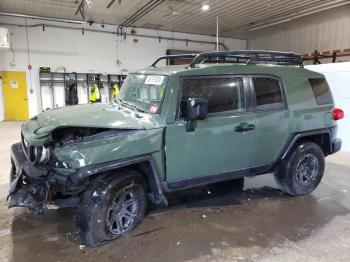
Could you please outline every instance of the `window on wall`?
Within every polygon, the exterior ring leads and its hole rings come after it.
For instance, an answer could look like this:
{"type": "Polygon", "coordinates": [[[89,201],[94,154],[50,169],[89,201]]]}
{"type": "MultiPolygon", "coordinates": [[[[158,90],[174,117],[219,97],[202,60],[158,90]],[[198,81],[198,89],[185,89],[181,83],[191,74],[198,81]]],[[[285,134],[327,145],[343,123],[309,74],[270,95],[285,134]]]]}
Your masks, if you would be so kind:
{"type": "Polygon", "coordinates": [[[279,80],[274,78],[264,77],[253,77],[253,84],[255,93],[256,103],[256,110],[262,110],[281,109],[285,107],[283,100],[281,86],[279,80]]]}
{"type": "Polygon", "coordinates": [[[244,86],[242,77],[230,78],[220,78],[222,77],[214,78],[208,78],[202,77],[200,78],[188,78],[183,79],[182,84],[182,94],[180,116],[184,116],[185,112],[184,103],[188,98],[204,98],[208,100],[208,113],[233,112],[241,112],[245,110],[244,86]]]}
{"type": "Polygon", "coordinates": [[[333,102],[333,98],[328,84],[325,78],[315,78],[313,79],[309,79],[310,84],[316,100],[316,103],[319,105],[328,104],[332,104],[333,102]]]}

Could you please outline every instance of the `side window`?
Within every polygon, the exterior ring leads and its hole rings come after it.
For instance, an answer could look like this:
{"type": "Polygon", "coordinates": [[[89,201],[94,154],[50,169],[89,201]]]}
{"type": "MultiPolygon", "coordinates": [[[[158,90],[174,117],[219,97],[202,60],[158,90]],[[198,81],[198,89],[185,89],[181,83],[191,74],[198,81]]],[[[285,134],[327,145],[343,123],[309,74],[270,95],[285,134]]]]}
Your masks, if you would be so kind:
{"type": "Polygon", "coordinates": [[[189,98],[204,98],[208,100],[208,113],[216,113],[232,111],[233,112],[241,112],[245,110],[244,86],[242,77],[220,78],[222,77],[214,78],[207,78],[201,77],[199,78],[188,78],[183,79],[182,84],[182,94],[180,112],[180,117],[183,117],[185,113],[184,102],[189,98]]]}
{"type": "Polygon", "coordinates": [[[332,104],[333,102],[333,98],[329,87],[327,82],[325,78],[315,78],[313,79],[309,79],[310,84],[316,100],[316,103],[319,105],[328,104],[332,104]]]}
{"type": "Polygon", "coordinates": [[[274,78],[264,77],[253,77],[252,79],[255,92],[256,102],[256,110],[264,110],[281,109],[285,108],[283,100],[281,86],[279,80],[274,78]]]}

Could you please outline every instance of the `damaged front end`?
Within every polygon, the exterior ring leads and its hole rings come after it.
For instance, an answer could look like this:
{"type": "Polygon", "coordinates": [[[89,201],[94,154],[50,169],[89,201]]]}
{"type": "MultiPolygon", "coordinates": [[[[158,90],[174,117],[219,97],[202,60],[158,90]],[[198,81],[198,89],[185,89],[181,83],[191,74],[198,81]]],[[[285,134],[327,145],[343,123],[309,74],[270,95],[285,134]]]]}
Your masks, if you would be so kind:
{"type": "Polygon", "coordinates": [[[16,207],[21,207],[28,208],[33,214],[43,214],[43,206],[53,204],[59,207],[67,207],[74,206],[78,203],[73,196],[74,192],[67,192],[67,174],[56,173],[58,169],[67,171],[69,167],[67,163],[59,161],[54,153],[56,149],[69,145],[109,137],[120,133],[120,130],[112,130],[100,128],[88,128],[67,127],[55,129],[47,138],[43,145],[33,145],[21,134],[21,142],[11,146],[11,159],[10,188],[8,197],[9,203],[9,208],[16,207]],[[57,199],[57,194],[63,198],[57,199]],[[64,204],[62,200],[66,200],[64,204]]]}
{"type": "Polygon", "coordinates": [[[82,183],[77,185],[70,183],[70,188],[68,185],[69,174],[73,174],[81,166],[72,168],[75,162],[82,164],[78,156],[82,155],[74,146],[116,137],[121,134],[127,134],[130,130],[124,130],[100,128],[94,128],[64,127],[53,130],[42,145],[32,145],[22,134],[20,143],[12,144],[11,151],[11,161],[12,165],[10,177],[10,188],[8,197],[9,203],[9,208],[16,207],[21,207],[28,208],[33,214],[42,214],[44,206],[53,204],[57,207],[74,207],[79,203],[79,199],[75,194],[83,190],[86,184],[82,183]],[[61,160],[62,155],[69,154],[65,161],[61,160]],[[60,152],[62,154],[54,154],[60,152]]]}
{"type": "Polygon", "coordinates": [[[24,153],[21,143],[13,144],[11,148],[12,169],[11,167],[10,182],[11,180],[8,199],[10,199],[9,208],[14,207],[24,207],[29,209],[32,213],[37,214],[43,214],[43,204],[47,201],[49,190],[49,183],[47,178],[48,174],[48,170],[42,167],[38,167],[34,166],[28,162],[24,153]]]}
{"type": "Polygon", "coordinates": [[[10,178],[9,207],[25,207],[35,214],[42,214],[45,207],[63,208],[68,207],[76,207],[80,201],[80,195],[88,186],[93,176],[100,172],[113,172],[113,170],[134,162],[125,160],[131,157],[143,156],[151,152],[159,152],[162,139],[162,129],[153,129],[119,128],[64,126],[53,128],[45,128],[46,133],[42,132],[43,128],[38,128],[30,121],[22,126],[22,141],[11,146],[11,160],[12,166],[10,178]]]}

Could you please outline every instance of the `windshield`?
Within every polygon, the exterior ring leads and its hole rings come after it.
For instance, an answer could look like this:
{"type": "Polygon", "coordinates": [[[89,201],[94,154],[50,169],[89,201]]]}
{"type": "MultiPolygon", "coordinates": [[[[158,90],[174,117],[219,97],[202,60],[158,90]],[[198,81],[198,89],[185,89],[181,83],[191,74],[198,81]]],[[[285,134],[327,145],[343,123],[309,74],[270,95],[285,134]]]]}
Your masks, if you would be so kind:
{"type": "Polygon", "coordinates": [[[164,94],[167,81],[167,76],[151,75],[147,75],[131,74],[127,76],[127,77],[116,99],[123,103],[127,104],[141,111],[154,114],[159,113],[159,111],[164,94]]]}

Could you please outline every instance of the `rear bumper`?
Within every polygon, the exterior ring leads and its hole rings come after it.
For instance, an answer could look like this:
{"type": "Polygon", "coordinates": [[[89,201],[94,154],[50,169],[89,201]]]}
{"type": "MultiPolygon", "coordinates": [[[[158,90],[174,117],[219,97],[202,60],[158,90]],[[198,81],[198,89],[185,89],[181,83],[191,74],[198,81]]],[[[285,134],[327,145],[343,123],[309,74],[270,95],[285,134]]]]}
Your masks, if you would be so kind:
{"type": "Polygon", "coordinates": [[[341,150],[342,140],[339,138],[337,138],[337,134],[338,126],[334,126],[330,128],[330,139],[331,143],[330,147],[331,147],[329,151],[330,154],[333,154],[341,150]]]}
{"type": "Polygon", "coordinates": [[[332,150],[331,154],[333,154],[339,151],[340,151],[342,143],[342,140],[338,138],[337,138],[333,140],[332,143],[332,150]]]}
{"type": "Polygon", "coordinates": [[[36,214],[41,214],[43,211],[43,204],[48,200],[49,184],[47,178],[48,170],[42,167],[39,168],[29,164],[26,159],[20,142],[11,146],[11,160],[12,166],[10,176],[10,188],[8,197],[9,201],[9,208],[16,207],[23,207],[27,208],[32,212],[36,214]]]}

